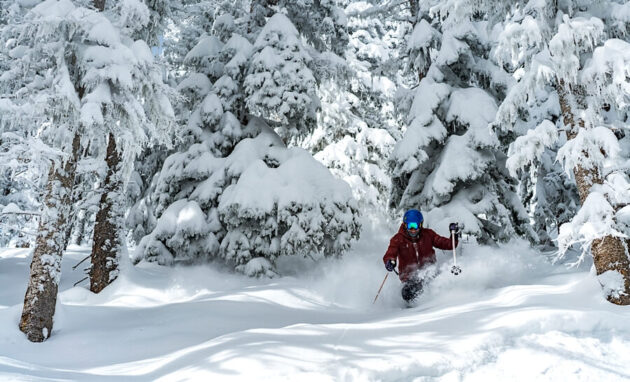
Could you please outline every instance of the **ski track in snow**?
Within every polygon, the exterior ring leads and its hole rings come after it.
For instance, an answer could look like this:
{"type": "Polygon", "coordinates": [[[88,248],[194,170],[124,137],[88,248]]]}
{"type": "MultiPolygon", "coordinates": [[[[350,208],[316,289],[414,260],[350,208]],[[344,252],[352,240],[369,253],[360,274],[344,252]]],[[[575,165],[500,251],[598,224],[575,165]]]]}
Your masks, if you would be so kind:
{"type": "Polygon", "coordinates": [[[464,244],[464,253],[458,261],[464,272],[456,277],[448,272],[452,255],[438,250],[440,272],[414,307],[405,310],[399,295],[400,282],[390,275],[376,304],[371,303],[385,274],[380,260],[388,241],[383,235],[362,242],[342,260],[328,260],[315,267],[308,261],[285,259],[278,266],[291,276],[268,280],[258,280],[221,272],[211,265],[169,268],[146,264],[125,270],[117,281],[98,295],[71,285],[84,276],[70,268],[88,253],[88,248],[72,247],[65,255],[53,336],[40,345],[28,342],[18,328],[30,261],[29,250],[0,249],[0,380],[56,381],[61,380],[99,381],[104,380],[147,381],[197,380],[314,381],[396,381],[581,380],[630,381],[630,309],[606,303],[595,278],[587,270],[548,265],[542,256],[518,242],[499,248],[482,248],[464,244]]]}

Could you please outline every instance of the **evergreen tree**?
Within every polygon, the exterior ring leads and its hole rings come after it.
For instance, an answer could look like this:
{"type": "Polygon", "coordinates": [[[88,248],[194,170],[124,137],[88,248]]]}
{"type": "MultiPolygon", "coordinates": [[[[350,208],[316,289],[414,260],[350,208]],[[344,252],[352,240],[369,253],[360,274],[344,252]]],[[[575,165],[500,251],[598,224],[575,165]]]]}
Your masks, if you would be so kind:
{"type": "Polygon", "coordinates": [[[327,55],[337,59],[326,64],[330,72],[319,81],[318,94],[321,101],[321,109],[317,116],[317,128],[299,144],[315,153],[315,158],[330,168],[334,174],[349,183],[355,196],[362,204],[361,208],[380,213],[386,210],[391,184],[390,178],[386,171],[386,160],[395,144],[392,135],[397,133],[397,123],[392,102],[396,86],[394,82],[399,70],[397,53],[401,23],[393,20],[393,14],[387,11],[368,13],[375,5],[364,2],[350,2],[345,10],[350,16],[346,21],[349,42],[343,55],[335,56],[331,50],[327,55]]]}
{"type": "Polygon", "coordinates": [[[56,163],[50,167],[44,198],[45,207],[41,217],[20,327],[31,341],[42,341],[50,335],[59,279],[62,254],[67,243],[73,203],[73,190],[78,161],[85,147],[101,148],[109,135],[118,139],[123,163],[129,163],[141,145],[150,138],[165,137],[166,124],[155,124],[147,115],[160,116],[169,111],[169,102],[161,90],[161,78],[154,70],[151,53],[146,43],[127,37],[149,17],[147,7],[134,0],[114,5],[103,13],[99,12],[105,2],[94,2],[97,11],[85,7],[81,2],[48,0],[35,5],[25,17],[14,20],[4,28],[15,31],[17,38],[15,44],[20,53],[12,56],[11,69],[4,78],[23,80],[14,83],[16,93],[21,95],[21,110],[9,116],[13,122],[28,117],[32,123],[22,125],[22,137],[40,137],[56,163]]]}
{"type": "MultiPolygon", "coordinates": [[[[100,122],[109,132],[107,139],[107,148],[104,156],[107,173],[103,182],[99,210],[96,215],[92,253],[92,265],[90,271],[90,290],[97,293],[115,279],[118,273],[118,264],[125,249],[124,213],[126,204],[124,189],[128,172],[124,167],[126,162],[128,167],[140,151],[140,147],[149,139],[154,140],[158,145],[168,143],[172,111],[159,70],[154,64],[149,48],[143,40],[128,41],[126,46],[122,38],[120,41],[112,40],[99,46],[98,55],[107,54],[108,60],[96,64],[97,69],[86,73],[91,83],[91,87],[86,87],[86,92],[92,90],[101,97],[98,101],[103,112],[99,113],[100,122]],[[123,74],[129,75],[130,83],[120,79],[120,68],[125,68],[123,74]],[[135,57],[118,53],[126,48],[134,53],[135,57]]],[[[123,32],[129,36],[149,23],[149,11],[144,4],[127,1],[112,8],[112,18],[116,19],[123,32]]],[[[88,62],[96,60],[88,55],[88,62]]],[[[91,101],[88,93],[87,102],[91,101]]]]}
{"type": "Polygon", "coordinates": [[[14,67],[15,59],[23,56],[27,51],[19,42],[20,29],[9,27],[21,22],[27,10],[18,3],[10,1],[0,1],[0,74],[0,136],[0,245],[4,246],[13,245],[23,247],[31,245],[33,233],[37,228],[37,212],[40,200],[39,195],[43,189],[42,179],[46,175],[49,159],[55,156],[37,138],[30,135],[23,127],[30,123],[31,99],[22,96],[24,90],[20,91],[28,81],[24,68],[14,67]]]}
{"type": "Polygon", "coordinates": [[[411,89],[398,92],[398,108],[406,118],[407,128],[402,139],[397,143],[390,159],[393,176],[392,207],[404,209],[417,208],[427,212],[427,223],[434,227],[445,227],[451,220],[465,223],[465,232],[472,234],[481,242],[506,241],[518,234],[534,239],[535,234],[527,224],[528,216],[516,193],[516,182],[505,170],[506,150],[499,138],[488,126],[494,121],[498,104],[511,80],[507,74],[489,59],[493,43],[493,29],[506,5],[493,1],[471,2],[451,0],[443,2],[424,2],[418,3],[414,28],[408,36],[405,47],[410,67],[417,73],[417,82],[411,89]]]}
{"type": "MultiPolygon", "coordinates": [[[[630,263],[628,259],[628,226],[626,217],[628,172],[622,164],[629,154],[623,148],[627,139],[618,129],[628,120],[628,107],[622,100],[627,96],[627,76],[622,68],[628,66],[627,42],[617,38],[627,36],[628,20],[625,16],[630,9],[627,3],[608,1],[593,3],[568,2],[526,2],[507,22],[506,32],[502,38],[503,49],[498,52],[501,59],[511,58],[510,64],[520,71],[518,82],[512,87],[501,107],[498,120],[502,127],[515,130],[521,137],[514,143],[519,145],[519,151],[526,150],[541,154],[545,147],[558,150],[558,156],[567,172],[574,176],[581,206],[575,218],[560,227],[559,246],[562,254],[573,244],[580,243],[583,249],[582,260],[586,253],[593,253],[596,271],[609,301],[619,304],[630,304],[630,263]],[[530,104],[538,102],[543,97],[556,98],[561,117],[557,123],[543,122],[532,130],[519,129],[521,110],[527,110],[530,104]],[[508,53],[516,48],[527,53],[516,59],[508,53]]],[[[528,165],[515,154],[513,167],[528,165]]]]}
{"type": "Polygon", "coordinates": [[[306,65],[309,58],[292,23],[282,14],[275,15],[261,28],[264,18],[259,18],[262,4],[252,2],[249,15],[236,14],[232,11],[214,15],[215,22],[211,34],[203,35],[182,60],[187,73],[177,87],[186,97],[186,105],[177,108],[183,122],[185,142],[177,152],[169,156],[152,185],[152,192],[144,205],[155,204],[155,224],[147,227],[148,234],[140,242],[138,257],[164,264],[183,261],[220,260],[251,276],[275,276],[274,261],[281,255],[317,256],[335,254],[348,248],[351,240],[358,238],[357,208],[346,185],[337,181],[304,150],[288,148],[266,122],[275,122],[274,127],[287,138],[309,128],[300,118],[313,115],[313,76],[306,65]],[[254,86],[254,80],[265,78],[263,89],[254,86]],[[267,103],[275,93],[279,103],[267,103]]]}
{"type": "Polygon", "coordinates": [[[259,116],[277,125],[280,136],[286,138],[300,134],[299,130],[311,131],[316,123],[316,108],[320,105],[316,95],[316,83],[312,72],[308,66],[311,58],[301,43],[299,34],[289,19],[282,14],[278,13],[271,17],[259,34],[254,44],[254,50],[248,72],[244,80],[247,109],[254,115],[259,116]]]}

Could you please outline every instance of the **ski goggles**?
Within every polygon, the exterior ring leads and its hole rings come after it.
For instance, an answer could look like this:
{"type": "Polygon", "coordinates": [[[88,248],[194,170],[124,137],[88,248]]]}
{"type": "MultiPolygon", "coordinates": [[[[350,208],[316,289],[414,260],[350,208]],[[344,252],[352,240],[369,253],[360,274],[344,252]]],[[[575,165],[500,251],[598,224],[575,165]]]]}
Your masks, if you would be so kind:
{"type": "Polygon", "coordinates": [[[422,225],[420,222],[420,224],[416,222],[411,222],[407,223],[407,228],[408,230],[415,229],[417,230],[422,225]]]}

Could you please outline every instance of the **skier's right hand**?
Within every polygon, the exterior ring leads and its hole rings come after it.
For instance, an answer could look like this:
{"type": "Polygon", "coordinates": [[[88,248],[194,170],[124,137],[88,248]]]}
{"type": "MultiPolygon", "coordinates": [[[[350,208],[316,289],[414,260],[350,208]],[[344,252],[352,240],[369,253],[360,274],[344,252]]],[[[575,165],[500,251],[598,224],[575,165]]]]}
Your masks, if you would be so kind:
{"type": "Polygon", "coordinates": [[[392,271],[395,269],[396,263],[395,261],[390,259],[390,260],[387,261],[385,265],[387,271],[391,272],[392,271]]]}

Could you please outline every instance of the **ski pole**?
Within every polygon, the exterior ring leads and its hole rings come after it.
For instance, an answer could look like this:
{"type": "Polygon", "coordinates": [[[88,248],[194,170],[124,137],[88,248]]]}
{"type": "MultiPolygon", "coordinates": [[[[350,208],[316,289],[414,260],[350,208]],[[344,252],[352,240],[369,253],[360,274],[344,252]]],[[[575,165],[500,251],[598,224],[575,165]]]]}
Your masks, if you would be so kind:
{"type": "Polygon", "coordinates": [[[452,268],[451,267],[451,271],[454,275],[458,275],[461,273],[461,269],[458,265],[457,267],[456,258],[456,254],[455,235],[455,231],[451,229],[452,244],[453,256],[454,264],[452,268]]]}
{"type": "Polygon", "coordinates": [[[377,293],[373,302],[373,304],[375,303],[378,297],[379,296],[382,289],[389,275],[389,272],[387,272],[385,277],[377,293]]]}

